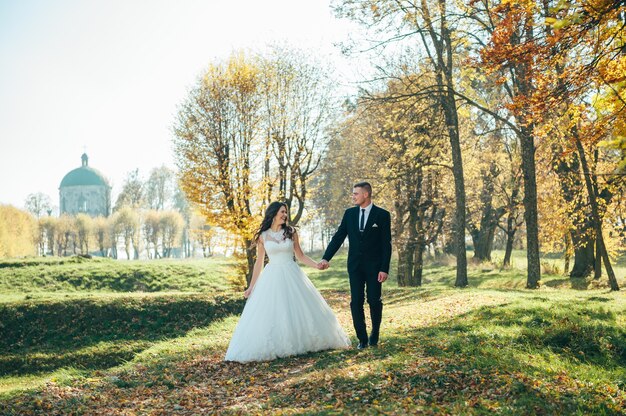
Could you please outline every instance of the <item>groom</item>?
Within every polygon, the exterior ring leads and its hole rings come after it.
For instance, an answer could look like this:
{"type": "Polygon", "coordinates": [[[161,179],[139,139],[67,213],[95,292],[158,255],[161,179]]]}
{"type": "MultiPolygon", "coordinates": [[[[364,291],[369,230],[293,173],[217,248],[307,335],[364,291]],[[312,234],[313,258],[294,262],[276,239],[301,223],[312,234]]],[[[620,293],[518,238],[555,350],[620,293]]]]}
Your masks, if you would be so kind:
{"type": "Polygon", "coordinates": [[[372,186],[367,182],[361,182],[354,185],[352,195],[352,201],[356,206],[346,210],[340,225],[327,247],[320,263],[320,268],[324,269],[329,267],[329,262],[340,247],[347,236],[349,243],[347,266],[349,276],[351,295],[351,312],[354,326],[359,343],[357,349],[363,349],[369,345],[374,346],[378,344],[383,305],[381,299],[382,282],[387,281],[392,249],[391,245],[390,212],[372,204],[372,186]],[[364,310],[365,292],[369,304],[372,327],[369,339],[367,333],[364,310]]]}

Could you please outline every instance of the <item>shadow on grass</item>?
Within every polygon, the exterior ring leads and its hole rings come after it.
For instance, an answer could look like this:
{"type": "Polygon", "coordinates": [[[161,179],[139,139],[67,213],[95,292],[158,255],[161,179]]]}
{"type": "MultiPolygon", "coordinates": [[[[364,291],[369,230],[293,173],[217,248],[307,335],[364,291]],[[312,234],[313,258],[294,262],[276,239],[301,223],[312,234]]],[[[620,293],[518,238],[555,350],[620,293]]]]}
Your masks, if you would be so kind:
{"type": "MultiPolygon", "coordinates": [[[[429,409],[435,413],[457,413],[462,409],[464,414],[492,414],[494,409],[509,409],[510,414],[622,414],[626,402],[611,399],[603,389],[614,389],[617,381],[626,374],[626,331],[617,325],[616,312],[600,308],[594,299],[579,305],[525,307],[518,305],[484,307],[430,327],[409,330],[395,337],[385,338],[380,347],[359,352],[353,350],[314,355],[315,362],[306,371],[331,371],[338,375],[320,385],[294,379],[291,388],[271,394],[271,408],[285,408],[300,407],[301,396],[310,396],[323,405],[333,406],[340,404],[345,413],[358,412],[365,403],[380,403],[376,411],[396,413],[401,409],[408,413],[429,409]],[[612,375],[609,380],[593,375],[582,384],[576,373],[562,363],[579,367],[580,372],[589,371],[589,366],[602,368],[612,375]],[[356,378],[342,375],[342,370],[350,365],[371,362],[365,369],[366,374],[356,378]],[[562,357],[561,363],[552,360],[547,368],[539,360],[535,364],[527,359],[532,355],[549,356],[554,354],[562,357]],[[414,409],[406,404],[409,397],[414,409]]],[[[288,362],[282,361],[273,365],[277,371],[288,362]]],[[[626,387],[617,382],[618,389],[626,387]]]]}
{"type": "Polygon", "coordinates": [[[402,304],[417,300],[426,301],[431,300],[436,298],[440,299],[450,297],[455,295],[455,291],[450,291],[443,288],[435,286],[436,287],[422,287],[418,288],[410,287],[404,287],[386,288],[383,292],[383,302],[385,306],[390,306],[398,304],[402,304]]]}
{"type": "MultiPolygon", "coordinates": [[[[624,374],[625,332],[616,326],[624,308],[601,297],[589,298],[581,302],[564,302],[540,296],[529,296],[520,302],[481,308],[437,322],[433,326],[398,330],[382,338],[380,347],[359,351],[354,349],[320,352],[255,364],[225,363],[214,355],[224,352],[210,349],[195,352],[193,357],[160,353],[155,361],[142,365],[142,372],[128,371],[113,382],[116,387],[104,391],[112,396],[107,404],[116,404],[118,398],[137,397],[127,389],[162,386],[167,388],[157,389],[159,399],[176,403],[189,392],[188,388],[203,385],[219,398],[223,412],[246,412],[246,407],[236,408],[251,395],[261,413],[284,409],[292,412],[357,414],[369,405],[372,413],[408,414],[491,414],[495,413],[516,414],[621,414],[626,404],[607,395],[608,388],[615,388],[617,379],[624,374]],[[601,376],[581,374],[592,366],[602,367],[601,376]],[[548,358],[549,364],[542,364],[542,357],[561,356],[563,360],[548,358]],[[209,357],[197,361],[195,357],[209,357]]],[[[100,403],[91,400],[92,391],[84,390],[72,398],[48,395],[56,408],[75,408],[75,400],[100,411],[100,403]]],[[[27,394],[13,399],[7,404],[17,409],[38,408],[27,394]]],[[[401,289],[390,291],[389,300],[399,300],[410,294],[401,289]]],[[[336,296],[344,296],[345,292],[336,291],[336,296]]],[[[115,409],[129,411],[129,406],[115,409]]],[[[194,394],[202,394],[202,390],[194,390],[194,394]]]]}
{"type": "MultiPolygon", "coordinates": [[[[545,306],[502,306],[478,309],[465,317],[456,326],[475,335],[478,322],[483,322],[493,326],[492,332],[495,337],[508,333],[505,328],[517,328],[516,335],[509,336],[509,341],[521,347],[528,346],[545,349],[576,361],[583,361],[598,366],[610,368],[626,365],[626,330],[618,326],[616,313],[597,304],[595,298],[591,298],[584,302],[555,307],[554,304],[545,306]]],[[[598,301],[604,303],[605,299],[598,301]]]]}
{"type": "Polygon", "coordinates": [[[142,298],[133,297],[123,298],[79,299],[59,301],[33,302],[0,305],[0,318],[2,334],[0,338],[0,375],[26,375],[52,371],[67,366],[88,369],[104,369],[126,362],[156,341],[182,336],[191,329],[206,326],[215,320],[242,311],[244,300],[238,297],[191,295],[142,298]]]}
{"type": "Polygon", "coordinates": [[[561,288],[568,287],[575,290],[587,290],[590,288],[592,281],[591,279],[581,278],[564,278],[560,279],[547,280],[544,284],[548,287],[557,288],[561,288]]]}

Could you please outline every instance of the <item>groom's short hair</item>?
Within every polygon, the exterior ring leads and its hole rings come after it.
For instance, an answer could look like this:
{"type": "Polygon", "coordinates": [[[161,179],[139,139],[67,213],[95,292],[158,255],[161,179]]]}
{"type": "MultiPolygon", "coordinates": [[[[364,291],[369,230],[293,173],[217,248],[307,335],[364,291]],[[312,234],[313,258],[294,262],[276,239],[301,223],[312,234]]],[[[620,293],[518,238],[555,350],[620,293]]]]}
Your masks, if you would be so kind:
{"type": "Polygon", "coordinates": [[[353,188],[360,187],[358,188],[363,188],[368,194],[371,198],[372,196],[372,188],[370,183],[368,182],[359,182],[354,185],[353,188]]]}

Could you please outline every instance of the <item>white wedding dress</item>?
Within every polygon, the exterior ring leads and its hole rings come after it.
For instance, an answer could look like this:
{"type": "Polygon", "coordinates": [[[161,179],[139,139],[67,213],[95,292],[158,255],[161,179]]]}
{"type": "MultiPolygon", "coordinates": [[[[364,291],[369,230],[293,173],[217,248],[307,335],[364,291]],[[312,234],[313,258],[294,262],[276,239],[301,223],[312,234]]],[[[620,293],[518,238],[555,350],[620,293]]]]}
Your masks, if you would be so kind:
{"type": "Polygon", "coordinates": [[[276,358],[329,349],[347,348],[350,344],[349,340],[329,306],[299,266],[294,260],[294,240],[284,238],[282,230],[277,233],[267,230],[261,235],[269,261],[259,276],[251,294],[247,301],[226,353],[225,360],[241,362],[272,360],[276,358]]]}

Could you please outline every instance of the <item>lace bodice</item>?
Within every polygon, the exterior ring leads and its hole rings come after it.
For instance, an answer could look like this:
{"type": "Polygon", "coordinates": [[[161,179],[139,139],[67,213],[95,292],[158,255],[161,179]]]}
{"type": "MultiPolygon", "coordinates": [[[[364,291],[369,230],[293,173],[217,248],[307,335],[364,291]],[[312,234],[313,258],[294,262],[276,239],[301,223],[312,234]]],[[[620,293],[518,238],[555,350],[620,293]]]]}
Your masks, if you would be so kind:
{"type": "Polygon", "coordinates": [[[285,238],[283,230],[274,233],[270,228],[262,233],[262,237],[267,255],[271,263],[281,262],[294,262],[294,250],[293,239],[285,238]]]}

